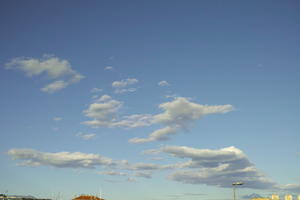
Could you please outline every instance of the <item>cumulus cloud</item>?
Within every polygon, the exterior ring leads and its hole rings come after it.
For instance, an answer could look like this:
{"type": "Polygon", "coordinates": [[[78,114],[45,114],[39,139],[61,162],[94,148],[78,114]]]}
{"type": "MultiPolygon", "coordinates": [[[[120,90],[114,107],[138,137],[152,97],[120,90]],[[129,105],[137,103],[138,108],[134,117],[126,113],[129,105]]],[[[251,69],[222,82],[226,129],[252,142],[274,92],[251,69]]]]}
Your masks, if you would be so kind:
{"type": "Polygon", "coordinates": [[[89,134],[85,134],[80,132],[75,135],[77,136],[84,140],[91,140],[95,138],[96,136],[97,135],[93,133],[89,134]]]}
{"type": "Polygon", "coordinates": [[[159,84],[157,85],[162,86],[170,86],[170,84],[166,81],[164,80],[157,83],[159,84]]]}
{"type": "Polygon", "coordinates": [[[103,95],[98,101],[100,102],[93,103],[89,105],[88,109],[87,109],[83,111],[87,117],[93,118],[93,120],[83,122],[83,123],[91,126],[96,127],[110,126],[110,123],[116,119],[118,111],[121,107],[122,103],[116,100],[114,100],[108,95],[103,95]]]}
{"type": "Polygon", "coordinates": [[[218,149],[200,149],[183,146],[165,146],[156,150],[156,152],[167,154],[170,157],[179,159],[184,161],[161,165],[150,163],[137,163],[131,164],[126,160],[116,160],[97,154],[89,154],[78,152],[60,152],[54,153],[42,152],[31,149],[12,149],[8,151],[8,155],[13,159],[18,160],[24,160],[20,165],[33,166],[50,166],[60,168],[90,168],[103,167],[113,170],[98,172],[98,174],[114,176],[127,176],[128,174],[122,171],[127,170],[132,172],[134,177],[152,178],[152,174],[157,171],[167,170],[168,174],[167,179],[189,184],[202,184],[225,188],[231,188],[233,182],[241,181],[245,183],[242,187],[254,189],[275,190],[280,190],[286,192],[300,192],[300,184],[294,184],[280,185],[273,181],[260,171],[248,158],[245,153],[235,147],[229,147],[218,149]]]}
{"type": "Polygon", "coordinates": [[[12,59],[11,61],[5,64],[6,69],[16,69],[22,71],[29,77],[33,77],[43,75],[45,75],[48,79],[55,80],[54,82],[48,84],[41,89],[41,91],[49,93],[53,93],[79,81],[85,77],[74,70],[73,70],[70,64],[67,60],[64,60],[54,56],[44,55],[42,59],[28,58],[21,57],[12,59]]]}
{"type": "Polygon", "coordinates": [[[168,146],[160,149],[161,152],[165,152],[174,157],[191,159],[181,165],[177,165],[188,169],[178,170],[169,175],[168,178],[175,181],[192,184],[203,184],[221,187],[231,187],[232,182],[240,181],[244,182],[244,187],[256,189],[267,189],[278,188],[277,184],[257,169],[254,164],[252,164],[244,153],[240,150],[234,147],[229,147],[216,150],[206,149],[199,149],[182,146],[168,146]]]}
{"type": "Polygon", "coordinates": [[[138,83],[138,80],[134,78],[127,78],[129,79],[125,79],[120,81],[115,81],[112,83],[112,87],[115,88],[115,91],[113,92],[117,93],[134,92],[138,89],[130,87],[128,87],[137,83],[138,83]]]}
{"type": "Polygon", "coordinates": [[[181,97],[176,98],[169,102],[164,103],[158,106],[165,111],[157,115],[145,114],[136,114],[124,116],[119,116],[120,109],[122,108],[123,104],[122,102],[115,100],[110,95],[104,95],[92,102],[87,109],[83,111],[87,117],[91,118],[93,119],[82,123],[94,127],[110,127],[133,128],[149,126],[155,124],[161,124],[165,126],[156,130],[149,134],[149,136],[145,138],[136,137],[129,140],[130,143],[142,143],[158,141],[164,141],[170,139],[171,136],[177,134],[179,131],[188,129],[194,122],[209,114],[222,113],[226,113],[233,110],[233,105],[215,105],[211,106],[194,103],[185,98],[181,97]]]}
{"type": "Polygon", "coordinates": [[[93,103],[89,105],[89,108],[83,111],[87,117],[93,118],[91,119],[93,120],[82,122],[85,124],[94,127],[114,127],[133,128],[145,126],[148,126],[152,124],[152,115],[146,114],[137,114],[126,116],[119,117],[118,114],[120,109],[122,108],[123,104],[122,102],[112,99],[112,97],[108,95],[104,95],[99,98],[93,103]]]}
{"type": "Polygon", "coordinates": [[[141,143],[157,141],[168,140],[170,136],[176,134],[178,131],[186,129],[193,123],[197,120],[201,119],[204,116],[210,114],[225,113],[229,112],[233,110],[233,105],[213,105],[213,106],[197,104],[190,101],[186,98],[182,97],[178,97],[171,101],[161,104],[159,107],[165,111],[160,114],[153,116],[152,123],[159,123],[165,125],[165,127],[157,130],[153,132],[146,138],[133,138],[128,141],[131,143],[141,143]]]}
{"type": "Polygon", "coordinates": [[[12,157],[13,159],[18,160],[25,160],[21,165],[32,166],[42,166],[40,165],[51,166],[61,168],[94,168],[97,166],[112,166],[116,164],[111,158],[104,157],[98,154],[89,154],[78,152],[64,152],[50,153],[37,151],[33,149],[12,149],[8,151],[8,155],[12,157]]]}

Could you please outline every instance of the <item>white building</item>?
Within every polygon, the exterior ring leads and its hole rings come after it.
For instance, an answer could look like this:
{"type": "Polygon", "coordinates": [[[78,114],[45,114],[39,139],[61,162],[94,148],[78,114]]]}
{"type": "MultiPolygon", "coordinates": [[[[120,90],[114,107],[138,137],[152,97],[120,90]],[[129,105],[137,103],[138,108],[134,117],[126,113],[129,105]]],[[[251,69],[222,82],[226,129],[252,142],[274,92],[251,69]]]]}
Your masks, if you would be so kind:
{"type": "Polygon", "coordinates": [[[286,200],[293,200],[293,196],[290,194],[286,194],[284,198],[286,200]]]}

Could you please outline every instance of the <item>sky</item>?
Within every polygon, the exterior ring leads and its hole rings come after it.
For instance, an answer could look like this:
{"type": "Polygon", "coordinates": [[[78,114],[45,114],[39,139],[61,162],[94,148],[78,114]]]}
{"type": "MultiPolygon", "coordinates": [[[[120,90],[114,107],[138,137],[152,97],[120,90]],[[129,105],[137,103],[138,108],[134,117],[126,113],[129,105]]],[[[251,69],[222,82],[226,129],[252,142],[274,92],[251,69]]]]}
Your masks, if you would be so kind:
{"type": "Polygon", "coordinates": [[[237,187],[237,199],[249,199],[255,196],[267,197],[271,195],[300,194],[299,104],[300,100],[300,2],[295,0],[255,0],[247,1],[227,0],[210,0],[118,1],[114,0],[32,1],[1,0],[0,5],[0,92],[0,132],[1,136],[0,157],[0,193],[66,200],[81,194],[97,195],[108,200],[194,200],[198,199],[215,200],[229,200],[233,198],[232,183],[240,181],[245,184],[237,187]]]}

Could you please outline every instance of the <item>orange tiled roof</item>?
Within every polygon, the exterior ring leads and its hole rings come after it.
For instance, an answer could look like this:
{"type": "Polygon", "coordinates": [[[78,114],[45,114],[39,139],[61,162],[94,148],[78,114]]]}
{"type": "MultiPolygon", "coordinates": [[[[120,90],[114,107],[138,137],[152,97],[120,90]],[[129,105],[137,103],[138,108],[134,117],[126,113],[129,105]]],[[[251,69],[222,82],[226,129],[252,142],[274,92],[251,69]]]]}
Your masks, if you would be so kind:
{"type": "Polygon", "coordinates": [[[86,195],[82,195],[80,196],[72,199],[75,200],[105,200],[96,196],[86,195]]]}

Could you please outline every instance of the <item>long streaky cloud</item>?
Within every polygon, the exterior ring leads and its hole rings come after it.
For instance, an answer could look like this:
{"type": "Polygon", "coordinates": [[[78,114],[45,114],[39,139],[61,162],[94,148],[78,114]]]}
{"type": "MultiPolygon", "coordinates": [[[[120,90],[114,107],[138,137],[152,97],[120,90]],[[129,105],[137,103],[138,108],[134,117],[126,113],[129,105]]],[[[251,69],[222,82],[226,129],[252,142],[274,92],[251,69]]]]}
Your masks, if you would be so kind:
{"type": "Polygon", "coordinates": [[[203,116],[211,114],[225,113],[229,112],[233,110],[233,106],[228,104],[226,105],[203,105],[191,102],[186,98],[182,97],[178,97],[172,101],[161,104],[159,107],[164,110],[164,112],[153,116],[153,123],[157,123],[165,125],[165,127],[158,129],[151,133],[148,137],[144,138],[137,137],[129,140],[130,143],[143,143],[157,141],[169,140],[171,135],[174,135],[181,130],[184,130],[190,127],[195,121],[200,120],[203,116]]]}
{"type": "Polygon", "coordinates": [[[98,154],[89,154],[78,152],[61,152],[53,153],[43,152],[37,151],[33,149],[12,149],[8,151],[8,155],[12,158],[16,160],[25,160],[21,165],[32,166],[39,166],[43,165],[56,167],[61,168],[94,168],[97,166],[112,166],[116,164],[112,159],[102,156],[98,154]]]}

